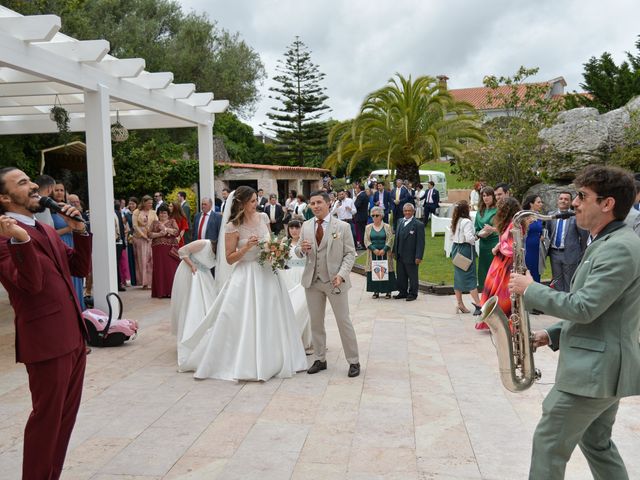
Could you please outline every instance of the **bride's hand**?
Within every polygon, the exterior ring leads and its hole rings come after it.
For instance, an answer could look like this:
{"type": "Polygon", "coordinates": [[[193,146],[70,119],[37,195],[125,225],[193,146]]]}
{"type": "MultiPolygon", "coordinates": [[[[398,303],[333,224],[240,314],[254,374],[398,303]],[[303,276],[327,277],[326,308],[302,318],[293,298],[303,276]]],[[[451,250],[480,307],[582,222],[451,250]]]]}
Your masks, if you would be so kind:
{"type": "Polygon", "coordinates": [[[257,245],[258,245],[259,241],[257,236],[255,235],[251,235],[248,239],[247,244],[248,248],[251,248],[257,245]]]}

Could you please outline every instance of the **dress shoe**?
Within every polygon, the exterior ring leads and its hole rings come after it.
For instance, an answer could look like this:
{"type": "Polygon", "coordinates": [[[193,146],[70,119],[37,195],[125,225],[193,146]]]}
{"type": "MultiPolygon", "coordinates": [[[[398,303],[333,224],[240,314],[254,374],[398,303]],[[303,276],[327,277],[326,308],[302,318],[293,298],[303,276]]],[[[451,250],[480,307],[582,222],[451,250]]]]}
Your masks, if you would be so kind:
{"type": "Polygon", "coordinates": [[[377,292],[373,294],[372,297],[374,299],[378,299],[379,297],[379,293],[377,292]]]}
{"type": "Polygon", "coordinates": [[[118,287],[118,291],[121,292],[126,291],[126,288],[124,286],[120,285],[118,287]]]}
{"type": "Polygon", "coordinates": [[[313,374],[317,373],[322,370],[326,370],[327,368],[327,362],[325,361],[316,360],[313,364],[307,371],[308,374],[313,374]]]}
{"type": "Polygon", "coordinates": [[[393,296],[394,299],[406,299],[407,297],[406,295],[398,294],[393,296]]]}
{"type": "Polygon", "coordinates": [[[417,299],[417,297],[415,296],[407,296],[406,299],[406,301],[413,301],[417,299]]]}
{"type": "Polygon", "coordinates": [[[355,377],[359,376],[360,372],[360,366],[359,362],[354,364],[350,364],[348,373],[348,377],[355,377]]]}
{"type": "Polygon", "coordinates": [[[391,297],[391,293],[387,293],[385,296],[386,299],[391,299],[392,295],[391,297]]]}

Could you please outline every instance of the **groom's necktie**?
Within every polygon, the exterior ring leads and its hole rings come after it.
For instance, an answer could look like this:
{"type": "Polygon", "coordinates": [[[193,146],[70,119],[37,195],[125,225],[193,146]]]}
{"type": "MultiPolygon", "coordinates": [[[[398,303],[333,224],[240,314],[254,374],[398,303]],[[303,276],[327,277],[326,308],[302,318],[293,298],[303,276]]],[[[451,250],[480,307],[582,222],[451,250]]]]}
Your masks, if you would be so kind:
{"type": "Polygon", "coordinates": [[[323,220],[321,219],[317,219],[316,222],[317,222],[317,226],[315,234],[316,242],[319,247],[322,241],[324,232],[323,229],[323,220]]]}

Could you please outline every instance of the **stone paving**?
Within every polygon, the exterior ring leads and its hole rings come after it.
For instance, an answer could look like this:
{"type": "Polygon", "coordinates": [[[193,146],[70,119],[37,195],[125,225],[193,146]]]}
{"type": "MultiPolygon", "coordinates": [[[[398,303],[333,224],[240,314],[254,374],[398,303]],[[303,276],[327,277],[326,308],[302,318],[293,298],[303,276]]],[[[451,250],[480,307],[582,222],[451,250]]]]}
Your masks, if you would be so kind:
{"type": "MultiPolygon", "coordinates": [[[[65,480],[204,479],[295,479],[405,480],[428,479],[523,479],[527,476],[532,434],[540,415],[542,401],[554,377],[557,355],[546,348],[536,352],[536,362],[543,372],[542,382],[519,394],[511,394],[499,384],[495,352],[488,333],[474,331],[472,316],[454,314],[454,298],[422,295],[414,302],[371,298],[364,290],[364,278],[354,274],[350,300],[361,353],[362,375],[350,380],[333,318],[328,312],[328,370],[312,376],[302,373],[290,379],[242,383],[193,379],[190,375],[175,372],[175,341],[169,330],[168,300],[149,299],[149,292],[133,288],[123,294],[126,317],[139,319],[142,333],[136,340],[120,348],[94,349],[88,360],[83,400],[62,476],[65,480]]],[[[20,478],[22,431],[30,409],[29,393],[24,366],[13,362],[13,314],[5,294],[0,294],[0,479],[20,478]]],[[[629,468],[630,478],[640,478],[640,399],[623,399],[613,436],[629,468]]],[[[592,478],[582,454],[576,449],[567,469],[567,479],[592,478]]],[[[535,329],[552,323],[552,317],[531,317],[535,329]]]]}

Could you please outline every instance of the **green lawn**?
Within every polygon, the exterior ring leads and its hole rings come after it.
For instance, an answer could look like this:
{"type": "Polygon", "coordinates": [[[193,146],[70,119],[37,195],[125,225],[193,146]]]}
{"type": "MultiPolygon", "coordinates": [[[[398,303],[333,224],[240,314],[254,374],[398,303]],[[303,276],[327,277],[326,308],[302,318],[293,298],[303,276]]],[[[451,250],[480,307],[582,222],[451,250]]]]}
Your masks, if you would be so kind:
{"type": "MultiPolygon", "coordinates": [[[[439,285],[453,285],[453,266],[450,258],[445,257],[444,246],[444,235],[439,234],[432,238],[430,230],[430,226],[428,226],[426,232],[425,251],[423,261],[420,265],[419,270],[419,276],[420,280],[428,283],[439,285]]],[[[547,259],[545,272],[542,276],[542,280],[551,279],[551,272],[549,259],[547,259]]],[[[366,252],[362,252],[358,257],[356,262],[361,265],[366,264],[366,252]]]]}

